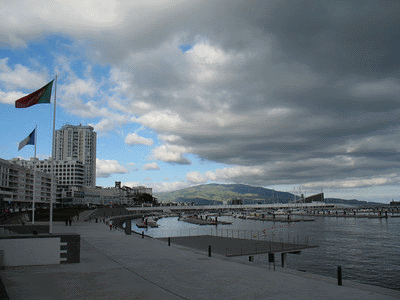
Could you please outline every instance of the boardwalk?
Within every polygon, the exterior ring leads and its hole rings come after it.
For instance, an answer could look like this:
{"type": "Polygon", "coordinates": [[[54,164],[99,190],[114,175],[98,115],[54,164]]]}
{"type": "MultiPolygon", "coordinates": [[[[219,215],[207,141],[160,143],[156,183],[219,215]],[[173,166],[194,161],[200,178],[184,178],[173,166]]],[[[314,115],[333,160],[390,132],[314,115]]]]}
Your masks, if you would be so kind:
{"type": "MultiPolygon", "coordinates": [[[[298,252],[305,249],[319,247],[315,245],[303,245],[299,244],[264,241],[243,239],[222,237],[206,235],[201,236],[179,237],[172,237],[170,241],[174,244],[207,252],[211,245],[212,252],[215,253],[226,256],[233,256],[250,255],[268,253],[293,252],[298,252]]],[[[167,242],[168,238],[163,238],[159,239],[167,242]]]]}
{"type": "Polygon", "coordinates": [[[265,266],[257,266],[251,263],[241,263],[233,261],[229,258],[216,256],[209,257],[203,253],[173,244],[169,247],[166,241],[133,235],[125,235],[123,231],[115,230],[110,231],[104,223],[86,222],[79,221],[68,227],[62,223],[54,224],[54,232],[61,233],[68,232],[81,234],[81,262],[76,264],[66,264],[39,266],[13,267],[0,270],[0,274],[10,299],[52,299],[57,300],[68,299],[81,300],[124,299],[166,299],[170,300],[181,299],[287,299],[323,299],[380,300],[399,299],[400,295],[398,291],[360,284],[344,280],[342,286],[338,286],[335,279],[291,270],[278,268],[274,271],[265,266]]]}

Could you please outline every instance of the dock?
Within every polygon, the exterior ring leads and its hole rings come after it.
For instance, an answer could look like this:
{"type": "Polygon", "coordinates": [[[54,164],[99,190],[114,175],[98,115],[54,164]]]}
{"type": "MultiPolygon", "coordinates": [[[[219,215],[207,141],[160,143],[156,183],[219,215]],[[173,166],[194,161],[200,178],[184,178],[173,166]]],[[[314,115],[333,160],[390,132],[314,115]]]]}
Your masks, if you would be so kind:
{"type": "Polygon", "coordinates": [[[268,216],[264,217],[255,216],[251,216],[245,219],[250,220],[266,221],[281,222],[285,223],[300,222],[310,222],[315,221],[315,218],[311,218],[297,217],[293,218],[290,214],[288,218],[287,214],[285,217],[272,217],[268,216]]]}
{"type": "Polygon", "coordinates": [[[188,223],[200,225],[226,225],[233,224],[230,222],[222,221],[218,221],[218,219],[206,219],[208,220],[197,218],[186,217],[184,218],[180,218],[179,221],[183,221],[188,223]]]}
{"type": "MultiPolygon", "coordinates": [[[[301,251],[306,249],[317,248],[317,245],[311,245],[291,243],[276,242],[270,241],[254,240],[234,238],[205,235],[200,235],[202,236],[174,237],[170,238],[170,243],[206,252],[209,251],[209,246],[211,246],[212,252],[228,257],[271,253],[300,253],[301,251]]],[[[159,240],[168,241],[168,238],[161,238],[159,240]]]]}
{"type": "Polygon", "coordinates": [[[157,228],[158,226],[158,225],[156,220],[151,218],[142,218],[138,220],[137,219],[136,226],[139,228],[149,228],[147,227],[153,228],[157,228]]]}

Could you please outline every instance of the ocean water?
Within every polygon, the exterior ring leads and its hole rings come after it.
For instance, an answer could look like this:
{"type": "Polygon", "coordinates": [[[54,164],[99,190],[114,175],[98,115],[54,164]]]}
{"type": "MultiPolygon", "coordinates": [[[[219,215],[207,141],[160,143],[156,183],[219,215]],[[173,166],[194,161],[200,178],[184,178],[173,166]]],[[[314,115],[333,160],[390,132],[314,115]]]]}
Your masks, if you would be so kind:
{"type": "MultiPolygon", "coordinates": [[[[230,221],[231,225],[201,226],[180,221],[175,218],[163,218],[158,221],[159,227],[144,230],[146,234],[155,237],[182,236],[186,235],[215,234],[231,237],[301,243],[306,243],[320,246],[316,248],[303,250],[300,255],[288,254],[286,261],[287,268],[332,277],[337,277],[337,267],[341,265],[343,279],[400,290],[400,218],[377,219],[359,218],[325,217],[316,217],[314,222],[299,222],[287,224],[278,222],[241,219],[230,217],[218,217],[218,220],[230,221]]],[[[254,255],[254,264],[268,264],[267,255],[254,255]]],[[[276,255],[276,266],[280,268],[280,255],[276,255]]],[[[132,231],[143,232],[132,223],[132,231]]],[[[247,256],[238,259],[248,260],[247,256]]]]}

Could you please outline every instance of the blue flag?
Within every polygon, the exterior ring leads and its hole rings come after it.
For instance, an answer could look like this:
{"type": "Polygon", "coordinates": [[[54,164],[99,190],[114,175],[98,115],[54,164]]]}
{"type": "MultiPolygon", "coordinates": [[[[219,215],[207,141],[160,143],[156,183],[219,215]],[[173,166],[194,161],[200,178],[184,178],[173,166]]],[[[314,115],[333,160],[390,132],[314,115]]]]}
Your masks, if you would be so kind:
{"type": "Polygon", "coordinates": [[[18,151],[22,149],[24,146],[29,145],[35,145],[35,130],[37,129],[34,129],[29,135],[28,137],[27,137],[19,143],[18,151]]]}

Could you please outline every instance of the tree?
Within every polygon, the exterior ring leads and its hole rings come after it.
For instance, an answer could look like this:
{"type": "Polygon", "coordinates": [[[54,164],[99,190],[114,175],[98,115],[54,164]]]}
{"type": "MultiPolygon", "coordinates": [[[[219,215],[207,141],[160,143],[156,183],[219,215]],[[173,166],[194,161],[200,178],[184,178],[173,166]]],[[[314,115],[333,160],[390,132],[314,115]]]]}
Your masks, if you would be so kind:
{"type": "Polygon", "coordinates": [[[135,200],[137,204],[150,204],[154,206],[158,206],[158,203],[157,198],[156,198],[151,195],[147,193],[142,193],[144,194],[139,194],[137,195],[135,200]]]}

